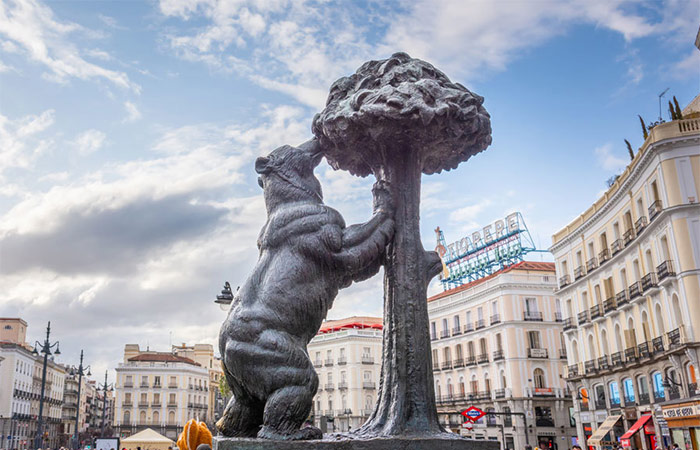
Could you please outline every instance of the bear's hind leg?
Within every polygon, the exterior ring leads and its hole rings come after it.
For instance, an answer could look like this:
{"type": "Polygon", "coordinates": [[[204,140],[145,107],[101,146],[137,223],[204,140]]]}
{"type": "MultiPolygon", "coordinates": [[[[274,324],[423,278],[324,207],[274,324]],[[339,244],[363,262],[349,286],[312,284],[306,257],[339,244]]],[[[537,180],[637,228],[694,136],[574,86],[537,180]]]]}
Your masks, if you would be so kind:
{"type": "Polygon", "coordinates": [[[253,402],[243,402],[234,396],[230,400],[221,418],[216,424],[217,429],[225,436],[230,437],[256,437],[259,431],[263,421],[263,417],[264,405],[253,402]]]}
{"type": "Polygon", "coordinates": [[[300,428],[308,416],[312,407],[314,390],[309,386],[297,386],[285,386],[277,390],[268,398],[264,412],[264,424],[257,436],[265,439],[288,440],[305,440],[322,438],[322,433],[317,427],[310,427],[300,428]]]}

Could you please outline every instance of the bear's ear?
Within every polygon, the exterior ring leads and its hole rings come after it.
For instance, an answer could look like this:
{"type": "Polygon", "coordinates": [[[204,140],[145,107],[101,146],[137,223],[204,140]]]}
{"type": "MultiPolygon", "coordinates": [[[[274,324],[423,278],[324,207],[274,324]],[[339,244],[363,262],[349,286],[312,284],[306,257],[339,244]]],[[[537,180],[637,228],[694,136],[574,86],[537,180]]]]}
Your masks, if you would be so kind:
{"type": "Polygon", "coordinates": [[[259,174],[265,174],[269,173],[271,169],[270,169],[269,165],[270,161],[269,158],[265,157],[258,157],[255,162],[255,171],[259,174]]]}

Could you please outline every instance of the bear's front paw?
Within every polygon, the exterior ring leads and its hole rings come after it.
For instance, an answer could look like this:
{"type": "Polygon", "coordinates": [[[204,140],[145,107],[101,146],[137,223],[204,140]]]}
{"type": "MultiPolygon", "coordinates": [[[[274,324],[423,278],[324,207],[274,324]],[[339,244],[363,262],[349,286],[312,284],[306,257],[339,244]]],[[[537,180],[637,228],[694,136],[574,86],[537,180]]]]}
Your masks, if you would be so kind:
{"type": "Polygon", "coordinates": [[[392,216],[394,211],[393,199],[390,191],[388,182],[383,180],[379,180],[374,183],[372,190],[373,196],[373,208],[375,212],[380,211],[384,212],[392,216]]]}

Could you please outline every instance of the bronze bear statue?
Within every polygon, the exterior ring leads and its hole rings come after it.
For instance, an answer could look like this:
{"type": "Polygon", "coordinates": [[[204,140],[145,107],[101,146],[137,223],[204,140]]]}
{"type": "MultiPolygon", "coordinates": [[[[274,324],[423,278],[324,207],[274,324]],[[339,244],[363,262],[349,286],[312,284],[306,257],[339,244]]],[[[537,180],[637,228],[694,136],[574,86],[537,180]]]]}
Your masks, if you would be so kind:
{"type": "Polygon", "coordinates": [[[256,158],[255,169],[264,192],[267,220],[258,237],[259,258],[252,272],[234,296],[228,316],[221,328],[219,342],[226,379],[232,390],[233,396],[216,426],[224,436],[286,440],[317,439],[323,435],[317,427],[300,428],[309,415],[318,385],[318,378],[308,354],[307,344],[317,333],[339,290],[376,274],[381,266],[386,247],[393,235],[394,228],[392,199],[385,185],[378,181],[373,187],[374,207],[373,216],[368,222],[347,227],[340,213],[324,204],[319,180],[314,175],[314,170],[323,157],[320,147],[315,139],[296,147],[285,145],[274,150],[269,156],[256,158]]]}

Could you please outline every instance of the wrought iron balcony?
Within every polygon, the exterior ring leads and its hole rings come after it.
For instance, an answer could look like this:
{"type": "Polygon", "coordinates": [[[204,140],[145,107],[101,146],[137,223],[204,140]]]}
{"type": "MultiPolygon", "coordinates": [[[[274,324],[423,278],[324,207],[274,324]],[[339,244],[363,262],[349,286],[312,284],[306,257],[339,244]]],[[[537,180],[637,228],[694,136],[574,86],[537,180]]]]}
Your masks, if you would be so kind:
{"type": "Polygon", "coordinates": [[[658,276],[658,280],[661,281],[667,277],[676,275],[674,270],[672,261],[668,260],[658,265],[656,271],[658,276]]]}
{"type": "Polygon", "coordinates": [[[470,322],[464,325],[464,333],[466,333],[474,331],[474,328],[473,323],[470,322]]]}
{"type": "Polygon", "coordinates": [[[650,272],[645,275],[642,279],[642,292],[644,292],[658,285],[656,273],[654,272],[650,272]]]}
{"type": "Polygon", "coordinates": [[[323,366],[323,364],[321,360],[315,360],[313,364],[315,366],[313,367],[319,368],[323,366]]]}
{"type": "Polygon", "coordinates": [[[337,364],[340,365],[346,365],[347,363],[347,357],[343,356],[340,356],[337,361],[337,364]]]}
{"type": "Polygon", "coordinates": [[[598,263],[597,258],[593,257],[586,262],[586,268],[589,273],[594,270],[598,267],[598,263]]]}
{"type": "Polygon", "coordinates": [[[324,365],[327,367],[335,365],[333,359],[326,359],[324,365]]]}
{"type": "Polygon", "coordinates": [[[613,241],[610,247],[611,253],[613,256],[615,255],[624,248],[623,242],[622,239],[615,239],[617,240],[613,241]]]}
{"type": "Polygon", "coordinates": [[[538,311],[525,311],[523,312],[524,320],[527,321],[543,321],[543,316],[542,312],[538,311]]]}
{"type": "Polygon", "coordinates": [[[564,331],[575,328],[575,324],[573,322],[573,318],[565,318],[563,322],[563,329],[564,331]]]}
{"type": "Polygon", "coordinates": [[[599,357],[597,360],[598,369],[601,370],[608,370],[610,367],[609,361],[607,355],[606,355],[599,357]]]}
{"type": "Polygon", "coordinates": [[[495,395],[495,398],[499,399],[500,398],[505,398],[505,389],[501,388],[503,389],[497,389],[494,391],[495,395]]]}
{"type": "Polygon", "coordinates": [[[636,235],[638,235],[646,228],[647,224],[647,218],[644,216],[640,216],[636,222],[635,223],[635,227],[636,235]]]}
{"type": "Polygon", "coordinates": [[[590,319],[593,320],[597,318],[601,317],[601,310],[600,305],[594,305],[589,309],[590,315],[590,319]]]}
{"type": "Polygon", "coordinates": [[[468,368],[468,366],[476,365],[476,360],[475,356],[468,356],[465,360],[465,364],[468,368]]]}
{"type": "Polygon", "coordinates": [[[681,345],[681,337],[680,328],[677,328],[667,333],[667,337],[668,341],[669,349],[672,349],[677,347],[681,345]]]}
{"type": "Polygon", "coordinates": [[[601,265],[605,262],[610,259],[610,252],[608,248],[603,248],[599,253],[598,257],[601,265]]]}
{"type": "Polygon", "coordinates": [[[629,299],[629,295],[627,289],[623,289],[623,290],[617,293],[615,298],[616,302],[616,307],[619,307],[624,305],[628,303],[629,299]]]}
{"type": "Polygon", "coordinates": [[[475,329],[478,330],[486,327],[485,322],[483,319],[480,319],[475,322],[475,329]]]}
{"type": "Polygon", "coordinates": [[[444,361],[442,364],[442,370],[447,370],[452,369],[452,363],[449,359],[448,361],[444,361]]]}
{"type": "Polygon", "coordinates": [[[606,314],[609,312],[614,311],[617,307],[616,298],[614,297],[610,297],[605,300],[603,304],[604,314],[606,314]]]}
{"type": "Polygon", "coordinates": [[[437,340],[438,339],[437,335],[431,332],[430,337],[431,341],[437,340]]]}
{"type": "Polygon", "coordinates": [[[587,311],[583,311],[579,313],[578,312],[577,318],[578,316],[578,322],[579,326],[588,322],[588,313],[587,311]]]}
{"type": "Polygon", "coordinates": [[[567,359],[567,352],[565,348],[561,348],[559,351],[559,358],[562,359],[567,359]]]}
{"type": "Polygon", "coordinates": [[[364,381],[363,384],[363,388],[366,389],[376,389],[376,383],[371,381],[364,381]]]}
{"type": "Polygon", "coordinates": [[[563,321],[562,314],[561,312],[555,312],[554,316],[555,318],[555,322],[561,322],[563,321]]]}
{"type": "Polygon", "coordinates": [[[585,374],[586,373],[587,374],[596,372],[596,360],[589,360],[584,363],[585,374]]]}
{"type": "Polygon", "coordinates": [[[663,353],[665,350],[662,336],[660,336],[652,339],[652,349],[651,347],[652,354],[663,353]]]}
{"type": "Polygon", "coordinates": [[[548,358],[548,350],[545,348],[528,348],[528,357],[533,358],[548,358]]]}
{"type": "Polygon", "coordinates": [[[440,370],[440,366],[438,362],[433,362],[433,371],[438,371],[440,370]]]}
{"type": "Polygon", "coordinates": [[[635,239],[636,235],[634,227],[629,229],[624,232],[623,237],[623,238],[625,246],[635,239]]]}
{"type": "Polygon", "coordinates": [[[630,301],[641,295],[642,290],[641,283],[639,282],[635,282],[629,286],[629,299],[630,301]]]}
{"type": "Polygon", "coordinates": [[[484,363],[489,362],[488,354],[484,353],[478,356],[478,358],[477,362],[480,363],[484,363]]]}
{"type": "Polygon", "coordinates": [[[334,384],[332,383],[326,383],[324,389],[327,391],[331,391],[335,389],[334,384]]]}
{"type": "Polygon", "coordinates": [[[574,377],[579,375],[579,366],[576,364],[572,365],[569,365],[568,368],[568,376],[570,377],[574,377]]]}
{"type": "Polygon", "coordinates": [[[649,216],[649,220],[651,221],[662,211],[662,207],[661,202],[660,200],[655,200],[648,208],[649,216]]]}
{"type": "Polygon", "coordinates": [[[610,399],[610,406],[613,407],[619,407],[621,404],[621,400],[619,396],[610,399]]]}
{"type": "Polygon", "coordinates": [[[341,390],[347,390],[348,388],[348,384],[346,381],[342,381],[338,383],[338,389],[341,390]]]}
{"type": "Polygon", "coordinates": [[[374,359],[372,356],[366,355],[362,355],[361,359],[361,363],[364,364],[370,364],[368,365],[374,364],[374,359]]]}
{"type": "Polygon", "coordinates": [[[581,278],[586,275],[585,268],[582,266],[578,266],[574,271],[574,279],[577,280],[581,278]]]}
{"type": "Polygon", "coordinates": [[[566,286],[570,284],[570,279],[568,274],[564,275],[559,278],[559,288],[562,289],[566,286]]]}
{"type": "Polygon", "coordinates": [[[637,351],[637,347],[630,347],[625,349],[624,355],[625,357],[625,361],[630,362],[637,361],[638,359],[637,351]]]}
{"type": "Polygon", "coordinates": [[[461,335],[462,333],[461,327],[457,326],[452,328],[452,336],[454,336],[461,335]]]}
{"type": "Polygon", "coordinates": [[[453,368],[457,368],[464,367],[464,359],[462,358],[458,358],[453,361],[453,368]]]}
{"type": "Polygon", "coordinates": [[[499,323],[501,322],[499,314],[492,314],[490,318],[490,325],[494,325],[499,323]]]}
{"type": "Polygon", "coordinates": [[[177,389],[178,387],[178,385],[176,384],[169,384],[168,387],[170,389],[177,389]]]}
{"type": "Polygon", "coordinates": [[[450,330],[448,329],[444,329],[446,330],[442,330],[440,334],[441,339],[447,338],[450,337],[450,330]]]}
{"type": "Polygon", "coordinates": [[[611,353],[611,363],[613,367],[620,367],[622,366],[624,361],[622,352],[618,352],[611,353]]]}
{"type": "Polygon", "coordinates": [[[493,360],[495,361],[504,359],[504,354],[503,350],[497,350],[493,352],[493,360]]]}
{"type": "Polygon", "coordinates": [[[649,403],[650,401],[650,397],[648,392],[646,393],[639,393],[638,396],[638,401],[640,405],[650,404],[649,403]]]}

